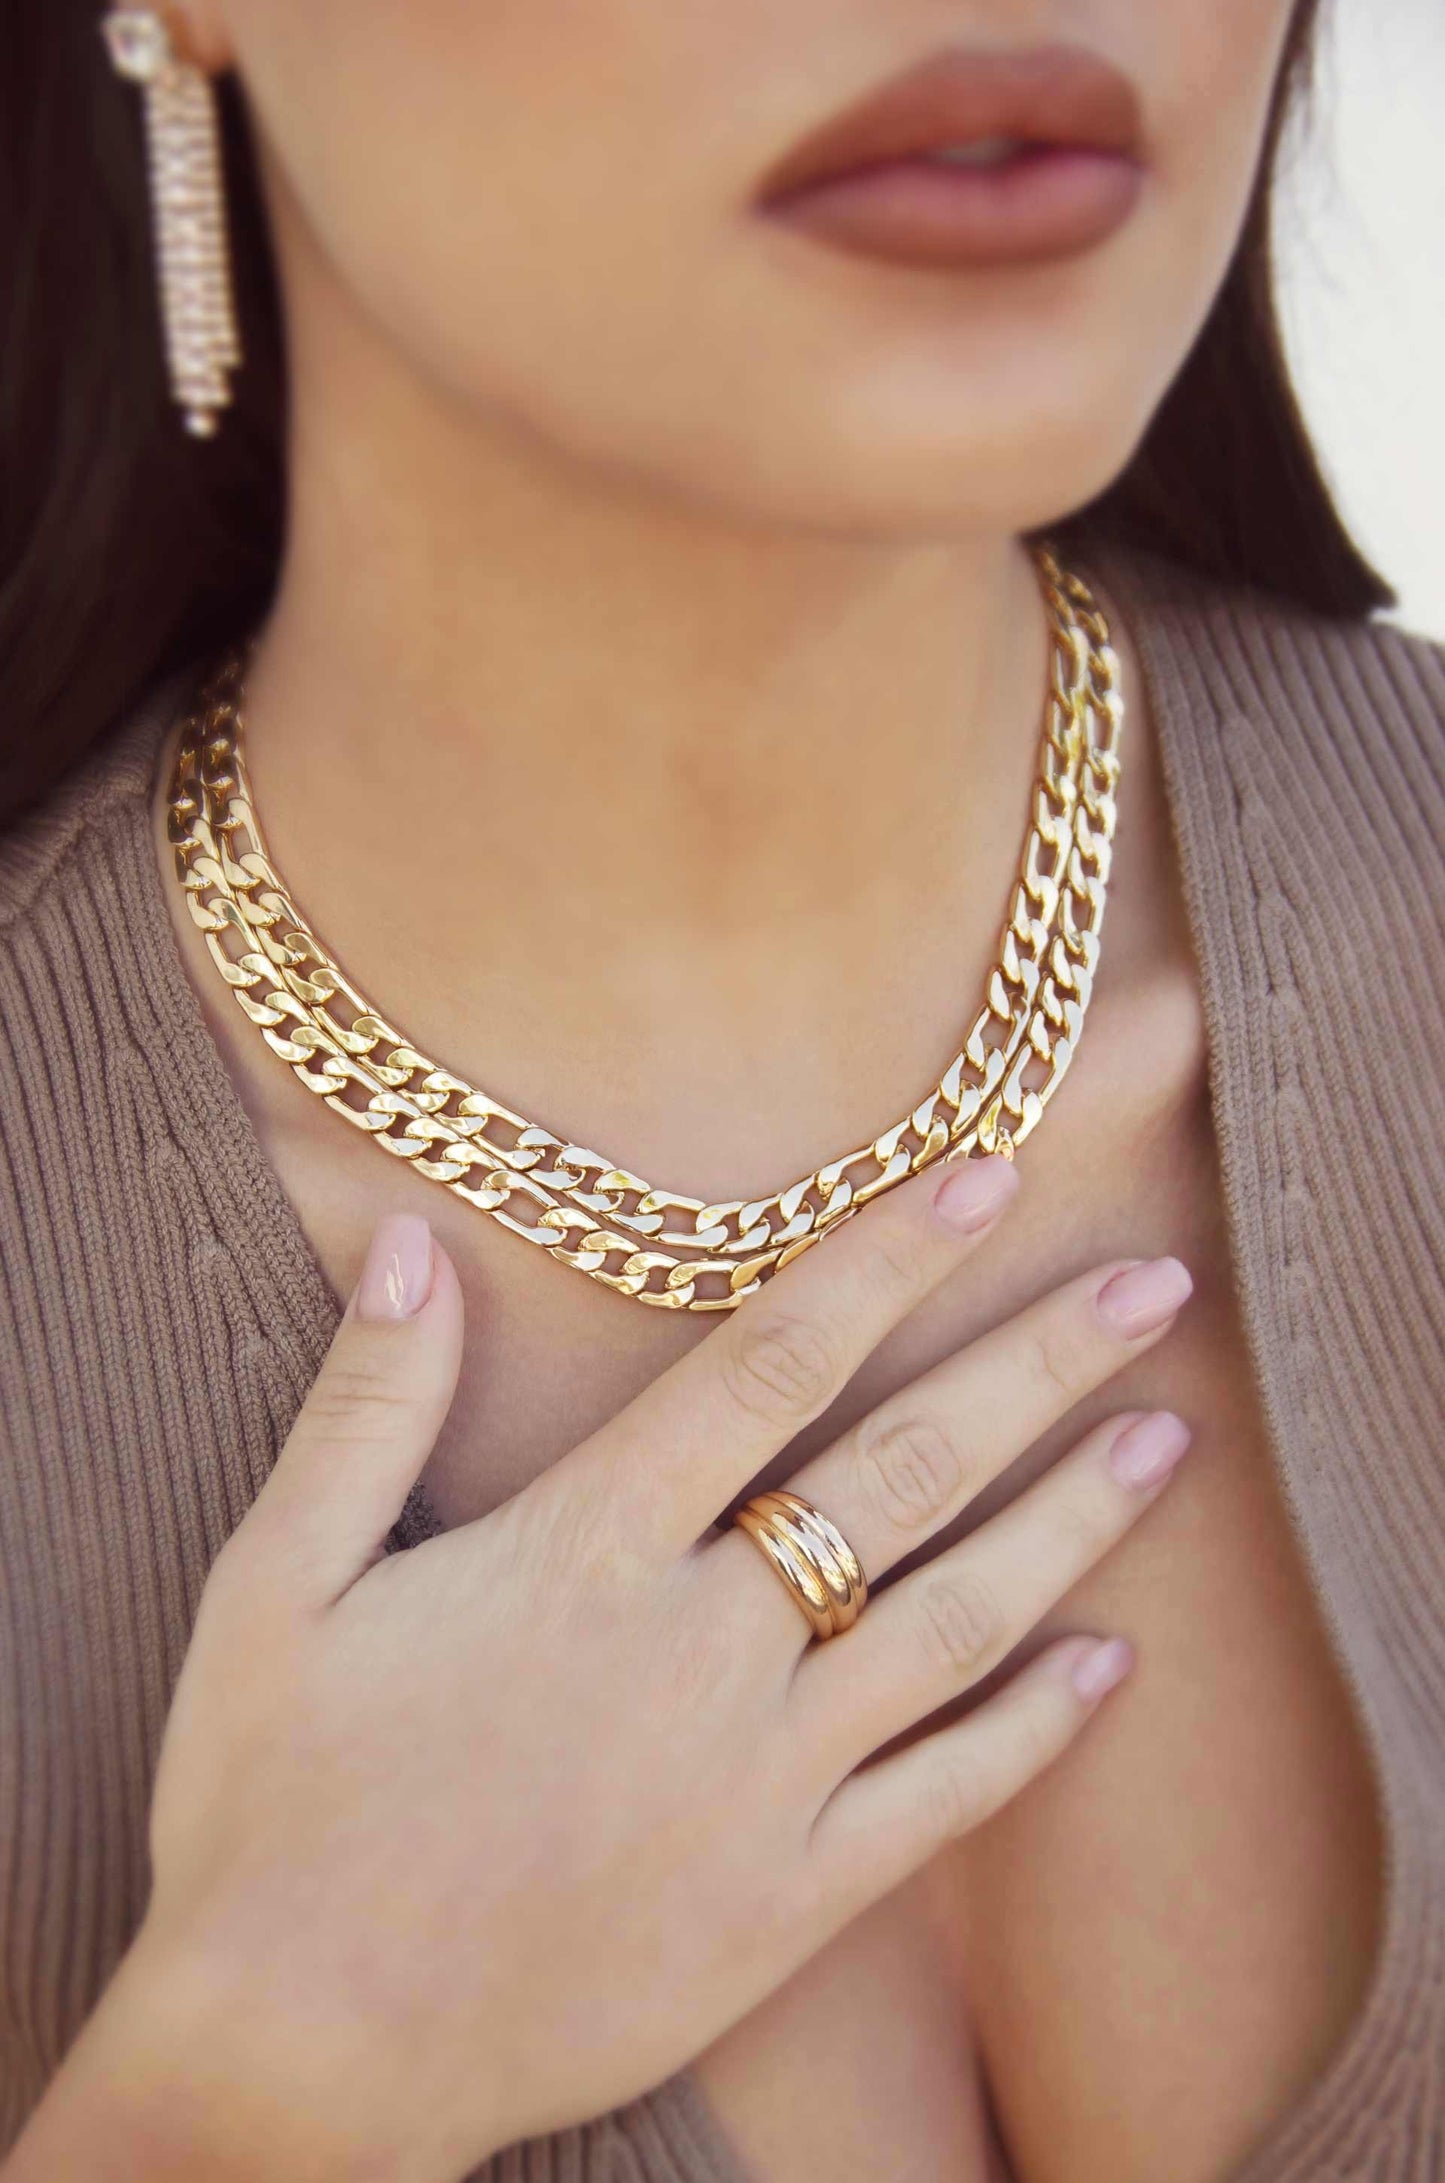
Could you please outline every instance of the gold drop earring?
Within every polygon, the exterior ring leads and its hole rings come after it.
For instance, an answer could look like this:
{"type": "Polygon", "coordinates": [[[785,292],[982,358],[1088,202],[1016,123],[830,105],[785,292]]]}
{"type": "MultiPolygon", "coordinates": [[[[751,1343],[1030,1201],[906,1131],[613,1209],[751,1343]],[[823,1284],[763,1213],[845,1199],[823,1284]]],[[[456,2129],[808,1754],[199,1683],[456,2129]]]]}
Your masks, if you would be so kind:
{"type": "Polygon", "coordinates": [[[219,411],[232,401],[228,373],[241,363],[228,247],[216,93],[208,72],[178,55],[165,17],[157,8],[124,4],[111,7],[98,26],[117,74],[142,85],[159,298],[172,395],[188,432],[200,437],[215,436],[219,411]]]}

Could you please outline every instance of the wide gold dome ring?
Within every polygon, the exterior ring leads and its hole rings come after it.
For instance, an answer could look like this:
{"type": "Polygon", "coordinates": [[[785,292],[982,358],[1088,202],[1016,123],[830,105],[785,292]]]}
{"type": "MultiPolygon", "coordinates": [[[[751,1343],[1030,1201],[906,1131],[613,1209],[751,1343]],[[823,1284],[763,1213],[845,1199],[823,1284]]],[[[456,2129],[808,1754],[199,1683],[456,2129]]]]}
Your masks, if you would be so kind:
{"type": "Polygon", "coordinates": [[[756,1495],[736,1511],[734,1521],[754,1541],[784,1584],[805,1617],[815,1638],[831,1638],[852,1626],[867,1599],[867,1581],[858,1558],[837,1528],[808,1501],[784,1488],[756,1495]]]}

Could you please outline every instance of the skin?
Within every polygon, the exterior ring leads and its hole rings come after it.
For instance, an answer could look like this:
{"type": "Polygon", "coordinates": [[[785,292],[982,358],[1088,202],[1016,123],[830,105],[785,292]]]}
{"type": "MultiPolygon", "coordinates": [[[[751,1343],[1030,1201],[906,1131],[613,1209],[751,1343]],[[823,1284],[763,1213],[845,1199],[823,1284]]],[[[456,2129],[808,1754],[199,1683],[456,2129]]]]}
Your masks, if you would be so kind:
{"type": "MultiPolygon", "coordinates": [[[[1021,1156],[1018,1201],[976,1257],[927,1226],[928,1177],[880,1201],[719,1328],[625,1308],[363,1146],[274,1066],[178,926],[216,1037],[324,1268],[347,1294],[377,1217],[396,1209],[434,1221],[440,1285],[417,1319],[343,1328],[334,1366],[207,1592],[157,1791],[157,1897],[133,1952],[5,2175],[446,2176],[522,2134],[596,2113],[687,2063],[761,2183],[817,2176],[1209,2183],[1306,2087],[1356,2010],[1373,1948],[1379,1865],[1366,1767],[1275,1488],[1229,1281],[1197,993],[1143,680],[1119,615],[1130,737],[1101,974],[1070,1080],[1021,1156]],[[1007,1421],[984,1475],[962,1471],[905,1539],[872,1545],[880,1589],[855,1633],[802,1659],[803,1623],[741,1535],[687,1545],[758,1480],[803,1476],[934,1371],[956,1375],[936,1415],[965,1455],[982,1416],[1007,1421]],[[726,1360],[789,1292],[800,1320],[823,1330],[858,1371],[760,1433],[726,1360]],[[1085,1305],[1110,1265],[1166,1252],[1188,1263],[1197,1291],[1172,1340],[1104,1354],[1085,1305]],[[1110,1483],[1101,1450],[1124,1418],[1166,1403],[1195,1426],[1194,1453],[1157,1511],[1110,1483]],[[995,1642],[941,1658],[919,1578],[987,1540],[995,1642]],[[828,1884],[800,1860],[854,1765],[938,1711],[956,1724],[892,1754],[828,1884]],[[1060,1666],[1082,1633],[1126,1632],[1141,1663],[1089,1733],[1060,1666]],[[376,1543],[420,1465],[451,1533],[399,1566],[372,1567],[376,1543]],[[342,1905],[405,1887],[394,1946],[357,1962],[342,1905]],[[618,1924],[619,1873],[642,1859],[656,1885],[618,1924]],[[1049,1326],[1057,1384],[1007,1325],[1049,1326]],[[257,1806],[261,1768],[292,1823],[278,1841],[257,1806]],[[663,1520],[669,1554],[639,1555],[635,1534],[663,1520]],[[517,1721],[554,1723],[546,1765],[517,1721]],[[878,1277],[891,1246],[917,1290],[878,1277]],[[658,2006],[608,2011],[638,1981],[658,2006]]],[[[1288,10],[1277,0],[896,11],[849,0],[588,0],[232,0],[184,12],[194,55],[240,71],[256,116],[290,334],[294,397],[287,559],[252,674],[246,718],[259,804],[279,861],[355,976],[456,1070],[658,1180],[708,1197],[766,1191],[907,1110],[989,971],[1029,804],[1047,631],[1019,532],[1082,505],[1124,466],[1206,314],[1238,234],[1288,10]],[[747,193],[795,136],[946,37],[991,42],[1087,39],[1139,83],[1150,159],[1140,207],[1109,243],[1075,261],[939,277],[844,260],[758,219],[747,193]]],[[[834,1456],[816,1496],[847,1532],[867,1525],[834,1456]]]]}
{"type": "MultiPolygon", "coordinates": [[[[972,1719],[857,1773],[860,1763],[992,1665],[1168,1484],[1167,1470],[1137,1484],[1116,1469],[1114,1417],[980,1538],[885,1593],[844,1660],[820,1645],[741,1531],[710,1532],[712,1512],[831,1399],[877,1340],[971,1252],[1014,1192],[1006,1161],[918,1176],[840,1233],[830,1264],[813,1252],[505,1507],[399,1558],[378,1552],[452,1396],[462,1344],[462,1293],[451,1263],[412,1214],[380,1224],[354,1300],[271,1478],[214,1565],[166,1732],[151,1824],[155,1882],[142,1933],[6,2174],[180,2175],[448,2177],[515,2140],[600,2111],[656,2083],[772,1989],[857,1912],[990,1812],[1065,1745],[1103,1691],[1075,1681],[1098,1644],[1078,1637],[1048,1649],[972,1719]]],[[[867,1566],[884,1575],[919,1535],[897,1455],[924,1416],[990,1415],[934,1512],[946,1518],[1062,1407],[1172,1325],[1175,1310],[1139,1288],[1149,1263],[1113,1263],[1065,1285],[797,1470],[798,1490],[836,1510],[867,1566]]],[[[1175,1308],[1189,1279],[1169,1261],[1175,1308]]]]}

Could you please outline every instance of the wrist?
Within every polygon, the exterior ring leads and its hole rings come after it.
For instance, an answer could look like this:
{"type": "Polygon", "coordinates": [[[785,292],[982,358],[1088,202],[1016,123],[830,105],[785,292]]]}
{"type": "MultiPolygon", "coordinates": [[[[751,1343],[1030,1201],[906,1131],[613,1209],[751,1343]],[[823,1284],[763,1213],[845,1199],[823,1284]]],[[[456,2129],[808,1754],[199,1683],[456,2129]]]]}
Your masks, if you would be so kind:
{"type": "Polygon", "coordinates": [[[365,2128],[360,2103],[325,2100],[325,2068],[308,2069],[304,2053],[292,2053],[288,2068],[274,2071],[264,2026],[209,1968],[161,1946],[142,1930],[4,2166],[2,2183],[384,2183],[441,2183],[441,2172],[413,2164],[395,2141],[365,2128]]]}

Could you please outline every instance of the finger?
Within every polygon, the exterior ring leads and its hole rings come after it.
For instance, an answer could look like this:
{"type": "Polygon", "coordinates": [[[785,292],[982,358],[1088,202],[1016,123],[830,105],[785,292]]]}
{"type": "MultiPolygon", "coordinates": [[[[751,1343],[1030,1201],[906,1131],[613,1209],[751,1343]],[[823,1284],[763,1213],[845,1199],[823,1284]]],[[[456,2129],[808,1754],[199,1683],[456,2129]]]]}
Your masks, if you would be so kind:
{"type": "Polygon", "coordinates": [[[632,1542],[670,1557],[691,1547],[738,1490],[805,1425],[824,1411],[881,1338],[980,1243],[1017,1188],[1017,1170],[1003,1154],[943,1162],[884,1194],[775,1275],[619,1414],[547,1473],[548,1489],[573,1490],[580,1480],[597,1480],[610,1505],[623,1509],[632,1542]]]}
{"type": "MultiPolygon", "coordinates": [[[[1167,1333],[1192,1284],[1179,1259],[1150,1261],[1114,1261],[1069,1281],[958,1351],[879,1406],[786,1481],[788,1488],[813,1503],[847,1539],[871,1582],[957,1515],[979,1491],[1085,1395],[1167,1333]],[[1147,1279],[1157,1281],[1153,1303],[1145,1309],[1138,1301],[1147,1279]]],[[[740,1534],[729,1533],[709,1551],[730,1554],[742,1582],[742,1550],[756,1551],[740,1534]]]]}
{"type": "Polygon", "coordinates": [[[454,1269],[421,1217],[401,1213],[384,1218],[373,1233],[363,1270],[326,1357],[267,1481],[224,1552],[229,1567],[244,1563],[247,1583],[272,1580],[303,1604],[329,1605],[377,1558],[447,1414],[455,1390],[462,1345],[462,1297],[454,1269]]]}
{"type": "Polygon", "coordinates": [[[1190,1441],[1189,1427],[1173,1413],[1134,1410],[1106,1420],[1019,1497],[960,1543],[871,1601],[854,1628],[808,1652],[800,1662],[791,1689],[801,1733],[816,1744],[832,1780],[997,1667],[1058,1600],[1121,1539],[1165,1488],[1190,1441]]]}
{"type": "Polygon", "coordinates": [[[855,1773],[831,1796],[813,1825],[812,1851],[818,1888],[840,1925],[901,1882],[951,1840],[969,1832],[994,1814],[1074,1740],[1100,1699],[1130,1669],[1134,1655],[1126,1640],[1070,1637],[1049,1647],[962,1721],[920,1739],[901,1752],[855,1773]]]}

